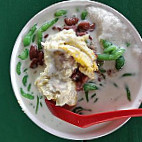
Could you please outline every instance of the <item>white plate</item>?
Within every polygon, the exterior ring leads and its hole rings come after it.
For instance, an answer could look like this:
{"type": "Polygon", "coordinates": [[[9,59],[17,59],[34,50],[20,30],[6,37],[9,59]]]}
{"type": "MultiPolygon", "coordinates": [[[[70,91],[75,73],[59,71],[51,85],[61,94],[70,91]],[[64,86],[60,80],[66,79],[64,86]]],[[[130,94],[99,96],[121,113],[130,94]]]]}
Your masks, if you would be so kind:
{"type": "MultiPolygon", "coordinates": [[[[62,121],[52,115],[46,106],[43,99],[39,100],[43,103],[43,107],[39,107],[39,110],[37,114],[35,114],[36,96],[35,98],[32,102],[32,103],[28,100],[24,98],[20,95],[19,89],[22,85],[21,80],[23,75],[20,77],[17,75],[15,70],[18,58],[17,59],[17,55],[21,52],[22,49],[18,47],[22,47],[22,39],[24,34],[28,31],[29,27],[30,27],[36,23],[42,24],[47,18],[47,20],[51,19],[51,13],[57,9],[76,6],[85,6],[89,5],[103,8],[111,12],[118,17],[130,28],[134,35],[138,44],[141,45],[141,39],[138,33],[131,23],[123,16],[118,12],[110,7],[103,4],[96,2],[88,1],[84,1],[80,2],[79,0],[77,1],[66,1],[55,4],[43,10],[33,17],[25,26],[19,35],[17,39],[12,53],[11,60],[11,78],[13,89],[15,93],[17,99],[22,109],[31,120],[41,128],[50,133],[57,136],[68,139],[81,140],[87,140],[104,136],[111,133],[119,128],[123,125],[129,120],[127,119],[122,119],[115,121],[105,123],[89,127],[84,129],[76,127],[72,125],[62,121]]],[[[133,102],[131,108],[138,108],[140,104],[140,100],[141,96],[139,92],[137,96],[137,97],[133,102]]],[[[33,86],[32,85],[32,90],[36,90],[37,89],[33,86]]],[[[29,60],[27,60],[24,64],[28,64],[29,60]]],[[[32,74],[29,78],[30,79],[32,78],[32,74]]],[[[139,91],[140,93],[141,91],[142,87],[139,91]]]]}

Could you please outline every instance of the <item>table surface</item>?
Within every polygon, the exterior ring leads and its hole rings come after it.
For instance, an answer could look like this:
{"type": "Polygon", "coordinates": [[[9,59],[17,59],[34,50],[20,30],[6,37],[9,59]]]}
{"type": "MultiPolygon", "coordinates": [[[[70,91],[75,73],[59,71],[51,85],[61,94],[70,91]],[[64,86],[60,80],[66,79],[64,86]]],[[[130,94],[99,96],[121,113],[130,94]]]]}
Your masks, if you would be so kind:
{"type": "MultiPolygon", "coordinates": [[[[71,141],[69,140],[61,139],[46,132],[41,129],[37,126],[22,112],[20,107],[16,100],[11,86],[10,77],[10,68],[9,66],[11,53],[16,39],[19,33],[23,27],[29,20],[32,17],[41,10],[50,5],[57,2],[62,0],[0,0],[0,40],[1,46],[0,59],[2,60],[1,64],[2,64],[0,71],[0,87],[1,85],[0,93],[1,97],[0,102],[1,111],[0,116],[0,142],[11,142],[9,141],[17,142],[41,142],[48,141],[52,142],[56,141],[60,142],[71,141]]],[[[142,118],[133,118],[121,128],[115,132],[109,135],[95,140],[90,140],[93,142],[112,142],[110,141],[119,142],[142,142],[142,118]]],[[[141,28],[142,20],[142,0],[98,0],[98,1],[106,4],[114,8],[120,12],[130,20],[142,36],[142,26],[141,28]]]]}

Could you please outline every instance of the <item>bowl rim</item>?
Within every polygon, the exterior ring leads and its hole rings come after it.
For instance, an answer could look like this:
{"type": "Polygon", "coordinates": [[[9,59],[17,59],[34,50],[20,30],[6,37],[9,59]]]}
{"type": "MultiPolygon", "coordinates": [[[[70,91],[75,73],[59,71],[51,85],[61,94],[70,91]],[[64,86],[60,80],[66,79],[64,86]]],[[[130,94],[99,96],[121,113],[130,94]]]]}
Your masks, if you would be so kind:
{"type": "MultiPolygon", "coordinates": [[[[142,44],[142,40],[140,35],[136,29],[130,21],[123,16],[123,15],[113,8],[105,4],[99,2],[87,0],[70,0],[68,1],[64,1],[53,4],[47,7],[40,11],[31,18],[22,29],[17,37],[16,41],[13,48],[10,61],[10,75],[12,87],[13,90],[16,98],[17,99],[19,104],[24,112],[28,117],[33,122],[38,126],[47,132],[53,135],[57,136],[61,138],[75,140],[89,140],[97,138],[110,134],[118,129],[126,123],[130,118],[120,119],[124,122],[119,123],[117,127],[110,131],[102,135],[95,137],[91,136],[93,137],[85,138],[85,139],[73,137],[65,135],[63,135],[63,132],[60,132],[56,133],[57,131],[52,128],[48,128],[41,123],[34,115],[30,113],[22,101],[20,101],[19,92],[15,87],[16,85],[16,79],[13,77],[13,73],[15,73],[15,68],[11,68],[13,67],[13,61],[15,57],[14,56],[16,52],[15,50],[16,46],[17,45],[19,41],[19,37],[23,34],[20,33],[23,33],[25,28],[26,28],[33,19],[45,11],[61,4],[69,3],[73,3],[77,2],[79,3],[80,1],[84,2],[88,2],[88,5],[98,5],[105,8],[110,10],[110,11],[115,13],[124,19],[131,27],[136,34],[139,39],[141,42],[142,44]]],[[[136,105],[140,106],[140,103],[136,105]]]]}

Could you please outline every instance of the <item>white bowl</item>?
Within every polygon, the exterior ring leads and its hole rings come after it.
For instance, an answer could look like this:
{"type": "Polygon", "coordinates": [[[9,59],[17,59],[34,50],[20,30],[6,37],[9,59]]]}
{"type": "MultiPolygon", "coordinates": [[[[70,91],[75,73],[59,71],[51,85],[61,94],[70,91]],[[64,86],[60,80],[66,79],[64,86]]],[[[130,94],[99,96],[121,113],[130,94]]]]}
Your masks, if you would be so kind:
{"type": "MultiPolygon", "coordinates": [[[[134,27],[125,17],[115,10],[108,6],[97,2],[82,0],[80,3],[80,0],[74,1],[66,1],[58,3],[46,8],[34,16],[25,26],[20,33],[18,37],[14,46],[11,58],[11,78],[13,89],[15,93],[17,99],[25,114],[36,124],[41,128],[50,133],[57,136],[68,139],[81,140],[87,140],[104,136],[111,133],[119,128],[123,125],[129,120],[127,119],[122,119],[97,125],[89,127],[84,129],[76,127],[68,123],[62,121],[52,115],[46,106],[43,99],[39,100],[43,103],[43,107],[39,107],[39,110],[37,114],[35,112],[36,102],[36,98],[32,101],[30,101],[24,98],[20,95],[20,93],[19,89],[22,85],[21,80],[24,73],[20,76],[17,75],[15,70],[18,59],[17,57],[19,53],[23,50],[19,47],[22,47],[22,40],[23,36],[33,24],[37,23],[40,25],[47,20],[51,20],[51,13],[53,13],[56,9],[65,8],[69,6],[85,6],[89,5],[103,8],[111,12],[122,20],[131,30],[138,44],[138,45],[142,45],[142,42],[140,36],[134,27]]],[[[137,98],[133,101],[131,109],[132,108],[138,108],[141,102],[140,103],[141,95],[140,93],[142,89],[141,87],[138,94],[137,93],[137,98]]],[[[31,74],[28,78],[32,80],[33,75],[31,74]]],[[[37,89],[33,86],[32,85],[32,90],[36,90],[37,89]]],[[[27,60],[24,64],[28,64],[29,60],[27,60]]],[[[36,96],[39,93],[37,92],[36,96]]]]}

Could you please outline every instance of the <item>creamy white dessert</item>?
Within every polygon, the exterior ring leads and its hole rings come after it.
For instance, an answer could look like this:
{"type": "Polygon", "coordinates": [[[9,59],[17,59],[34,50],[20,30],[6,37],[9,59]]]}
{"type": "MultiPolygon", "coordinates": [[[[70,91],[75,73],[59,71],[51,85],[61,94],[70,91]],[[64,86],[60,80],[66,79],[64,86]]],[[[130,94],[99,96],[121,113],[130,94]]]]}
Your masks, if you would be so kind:
{"type": "MultiPolygon", "coordinates": [[[[121,21],[117,16],[110,12],[101,8],[93,7],[87,7],[88,16],[84,21],[80,20],[75,26],[73,23],[72,27],[67,27],[68,30],[63,30],[66,25],[64,21],[66,17],[61,17],[60,20],[59,26],[62,25],[62,31],[55,32],[51,31],[48,33],[50,34],[46,41],[41,43],[43,47],[44,53],[44,62],[46,66],[44,70],[36,80],[35,84],[40,92],[49,100],[54,100],[57,106],[62,106],[66,104],[70,106],[73,106],[77,104],[77,98],[81,98],[81,97],[86,95],[84,88],[81,91],[76,89],[76,85],[80,85],[81,82],[75,82],[71,77],[75,70],[78,69],[83,75],[87,77],[86,82],[92,81],[94,85],[99,86],[99,90],[92,91],[90,87],[90,95],[94,93],[98,94],[99,103],[95,106],[98,111],[106,110],[107,111],[113,108],[128,107],[131,103],[130,98],[128,98],[126,90],[126,86],[129,86],[131,93],[131,99],[135,99],[136,94],[139,87],[139,58],[141,54],[141,50],[137,44],[135,39],[126,24],[121,21]],[[105,40],[111,43],[119,49],[121,47],[126,50],[122,55],[125,60],[125,64],[123,69],[118,70],[115,68],[116,60],[104,61],[104,63],[99,69],[96,63],[98,53],[99,54],[107,54],[111,55],[112,52],[104,53],[104,48],[100,42],[101,39],[105,40]],[[85,28],[89,22],[89,27],[85,32],[77,29],[81,21],[85,28]],[[96,24],[94,29],[92,33],[89,29],[94,22],[96,24]],[[94,47],[93,49],[88,47],[88,39],[94,47]],[[129,74],[130,78],[121,78],[121,76],[129,74]],[[102,108],[102,104],[106,104],[106,108],[102,108]],[[104,69],[105,71],[103,74],[100,69],[104,69]],[[77,35],[79,30],[82,35],[77,35]],[[87,24],[83,23],[83,22],[88,22],[87,24]],[[99,71],[96,74],[95,71],[99,71]],[[135,84],[135,87],[132,86],[135,84]]],[[[73,15],[79,17],[81,13],[77,14],[74,10],[74,8],[68,9],[68,14],[69,18],[73,15]]],[[[89,105],[93,108],[94,104],[89,105]]]]}

